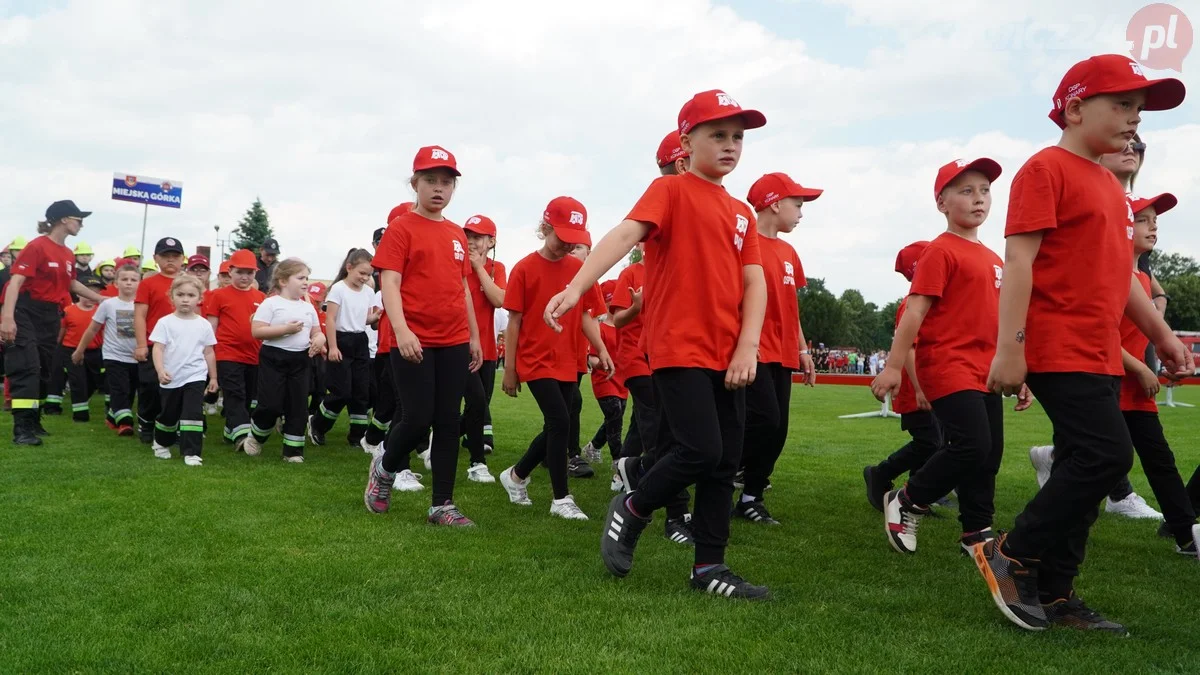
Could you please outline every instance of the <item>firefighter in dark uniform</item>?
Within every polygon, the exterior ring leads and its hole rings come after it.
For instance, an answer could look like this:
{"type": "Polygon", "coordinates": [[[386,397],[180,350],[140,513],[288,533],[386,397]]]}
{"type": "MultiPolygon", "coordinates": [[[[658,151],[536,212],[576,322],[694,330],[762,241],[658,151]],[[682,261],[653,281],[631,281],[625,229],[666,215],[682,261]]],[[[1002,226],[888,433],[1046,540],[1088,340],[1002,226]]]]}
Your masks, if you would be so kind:
{"type": "Polygon", "coordinates": [[[5,370],[10,382],[14,423],[13,442],[22,445],[42,445],[40,436],[48,435],[40,423],[39,403],[47,393],[52,357],[60,328],[62,308],[69,304],[71,293],[99,302],[103,300],[97,293],[75,280],[75,255],[65,244],[66,237],[78,235],[89,212],[82,211],[70,200],[54,202],[46,211],[46,220],[38,225],[39,236],[27,245],[13,263],[11,277],[4,293],[3,311],[0,317],[0,338],[5,344],[5,370]]]}
{"type": "Polygon", "coordinates": [[[266,238],[260,249],[260,253],[257,259],[257,270],[255,278],[258,285],[258,290],[269,295],[271,291],[271,278],[280,253],[279,243],[273,238],[266,238]]]}

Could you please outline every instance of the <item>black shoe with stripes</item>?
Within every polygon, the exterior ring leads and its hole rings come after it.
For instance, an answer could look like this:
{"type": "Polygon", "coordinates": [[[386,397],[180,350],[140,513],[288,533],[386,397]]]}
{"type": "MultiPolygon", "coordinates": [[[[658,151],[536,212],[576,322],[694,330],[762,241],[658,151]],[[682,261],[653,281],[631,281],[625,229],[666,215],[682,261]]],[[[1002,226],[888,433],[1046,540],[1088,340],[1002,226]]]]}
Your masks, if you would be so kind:
{"type": "Polygon", "coordinates": [[[694,546],[694,539],[690,524],[690,514],[686,514],[681,518],[667,520],[664,527],[664,536],[671,542],[684,545],[694,546]]]}
{"type": "Polygon", "coordinates": [[[765,506],[762,500],[758,500],[749,502],[744,502],[739,500],[733,510],[733,515],[740,518],[759,524],[772,525],[780,525],[781,523],[773,518],[765,506]]]}
{"type": "Polygon", "coordinates": [[[637,516],[630,512],[626,504],[628,496],[624,493],[618,493],[611,500],[601,537],[600,553],[604,564],[610,573],[618,577],[625,577],[632,568],[634,553],[639,539],[646,526],[652,521],[637,516]]]}
{"type": "Polygon", "coordinates": [[[691,587],[695,590],[730,598],[756,600],[768,599],[770,595],[767,587],[753,585],[735,574],[724,564],[716,566],[703,575],[697,575],[694,569],[690,580],[691,587]]]}

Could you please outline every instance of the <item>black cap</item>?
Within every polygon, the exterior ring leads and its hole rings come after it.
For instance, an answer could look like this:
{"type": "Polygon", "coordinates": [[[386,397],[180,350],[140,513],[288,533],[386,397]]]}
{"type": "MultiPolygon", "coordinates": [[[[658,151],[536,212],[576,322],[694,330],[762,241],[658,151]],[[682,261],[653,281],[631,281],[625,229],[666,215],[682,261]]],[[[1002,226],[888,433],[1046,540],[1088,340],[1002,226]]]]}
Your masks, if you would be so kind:
{"type": "Polygon", "coordinates": [[[268,238],[263,241],[261,248],[264,253],[279,255],[280,249],[278,241],[273,238],[268,238]]]}
{"type": "Polygon", "coordinates": [[[175,238],[168,237],[159,240],[156,244],[154,254],[157,255],[174,252],[184,255],[184,250],[181,243],[175,238]]]}
{"type": "Polygon", "coordinates": [[[372,242],[373,244],[377,244],[381,241],[386,229],[382,227],[375,230],[373,235],[372,242]]]}
{"type": "Polygon", "coordinates": [[[65,218],[75,217],[76,218],[85,218],[93,213],[89,211],[81,211],[72,200],[63,200],[55,202],[48,207],[45,215],[48,222],[53,223],[65,218]]]}

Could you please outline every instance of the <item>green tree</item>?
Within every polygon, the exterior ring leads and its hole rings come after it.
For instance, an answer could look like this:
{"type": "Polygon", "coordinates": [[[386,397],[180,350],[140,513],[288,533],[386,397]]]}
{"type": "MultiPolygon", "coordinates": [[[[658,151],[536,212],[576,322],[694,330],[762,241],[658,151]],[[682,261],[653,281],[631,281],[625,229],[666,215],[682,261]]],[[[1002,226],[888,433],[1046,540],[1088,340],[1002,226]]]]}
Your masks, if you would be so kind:
{"type": "Polygon", "coordinates": [[[902,300],[898,299],[885,305],[879,312],[877,316],[876,327],[876,339],[878,343],[874,348],[883,349],[888,349],[891,344],[894,333],[895,317],[902,300]]]}
{"type": "Polygon", "coordinates": [[[257,253],[266,239],[274,237],[274,233],[269,221],[268,215],[260,200],[256,198],[233,232],[234,250],[245,248],[257,253]]]}
{"type": "Polygon", "coordinates": [[[1200,266],[1194,258],[1180,254],[1162,252],[1155,250],[1150,253],[1150,262],[1155,278],[1165,286],[1165,281],[1185,276],[1194,276],[1200,274],[1200,266]]]}
{"type": "MultiPolygon", "coordinates": [[[[1194,273],[1160,281],[1164,289],[1170,297],[1167,307],[1165,317],[1167,322],[1174,330],[1187,331],[1200,331],[1200,276],[1194,273]]],[[[1157,275],[1157,266],[1155,270],[1157,275]]]]}
{"type": "Polygon", "coordinates": [[[808,277],[806,286],[798,291],[798,299],[801,321],[806,338],[816,344],[823,343],[829,346],[845,344],[849,338],[849,325],[843,306],[833,294],[826,289],[823,279],[808,277]]]}
{"type": "Polygon", "coordinates": [[[641,250],[635,248],[630,252],[628,260],[630,264],[634,264],[643,261],[643,254],[641,250]]]}

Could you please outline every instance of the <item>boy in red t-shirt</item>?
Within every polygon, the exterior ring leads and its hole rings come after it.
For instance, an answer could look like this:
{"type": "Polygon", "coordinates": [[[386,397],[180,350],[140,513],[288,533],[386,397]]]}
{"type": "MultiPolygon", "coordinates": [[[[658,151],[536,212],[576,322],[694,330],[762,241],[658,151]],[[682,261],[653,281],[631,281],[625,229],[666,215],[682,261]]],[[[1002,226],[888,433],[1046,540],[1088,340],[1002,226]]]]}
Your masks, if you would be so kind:
{"type": "Polygon", "coordinates": [[[974,547],[974,557],[997,606],[1007,619],[1028,630],[1041,630],[1052,624],[1125,634],[1124,626],[1101,617],[1074,594],[1073,581],[1083,560],[1090,527],[1098,515],[1098,505],[1132,465],[1133,448],[1119,405],[1120,378],[1123,373],[1119,327],[1123,313],[1151,340],[1169,373],[1191,368],[1191,355],[1149,303],[1144,303],[1130,265],[1133,213],[1120,182],[1098,160],[1104,154],[1120,151],[1138,130],[1141,110],[1166,110],[1180,105],[1186,91],[1178,79],[1147,80],[1136,62],[1122,55],[1100,55],[1078,63],[1067,72],[1056,91],[1050,118],[1064,131],[1058,145],[1041,150],[1028,160],[1012,181],[1006,230],[1006,278],[1000,301],[997,349],[988,380],[990,389],[1008,396],[1027,383],[1053,424],[1056,458],[1050,477],[1004,536],[974,547]]]}
{"type": "MultiPolygon", "coordinates": [[[[621,435],[628,390],[606,372],[599,368],[599,353],[589,344],[588,364],[591,369],[591,377],[593,393],[601,410],[604,419],[594,435],[581,451],[588,462],[599,462],[601,458],[601,451],[607,443],[614,463],[622,456],[621,435]]],[[[610,355],[616,354],[618,347],[617,330],[613,323],[611,312],[605,309],[604,317],[599,326],[602,339],[610,355]]],[[[606,308],[611,304],[617,282],[613,279],[601,283],[601,293],[604,299],[606,308]]]]}
{"type": "MultiPolygon", "coordinates": [[[[987,372],[994,353],[998,302],[1003,273],[1003,260],[978,240],[978,231],[991,209],[991,184],[1001,175],[1001,167],[993,160],[983,158],[971,162],[956,160],[941,167],[935,180],[934,193],[938,210],[946,216],[947,230],[932,241],[921,256],[890,351],[903,355],[918,339],[922,346],[915,354],[915,369],[925,395],[942,426],[946,441],[920,469],[911,473],[907,485],[884,496],[884,515],[889,544],[900,553],[916,553],[918,528],[921,518],[930,513],[929,506],[957,488],[964,552],[972,545],[992,538],[995,481],[1003,451],[1003,400],[987,388],[987,372]]],[[[905,360],[892,358],[872,383],[872,391],[879,400],[898,395],[905,360]]]]}
{"type": "Polygon", "coordinates": [[[230,285],[209,292],[203,302],[203,312],[213,327],[217,341],[215,352],[218,382],[224,397],[224,440],[235,444],[236,451],[242,451],[245,441],[251,430],[251,413],[257,390],[259,355],[262,343],[251,335],[251,319],[265,298],[264,292],[253,288],[258,265],[253,251],[241,249],[230,256],[230,285]]]}
{"type": "Polygon", "coordinates": [[[724,91],[712,90],[696,94],[677,115],[682,146],[691,156],[688,173],[656,179],[623,222],[607,234],[568,287],[548,303],[543,319],[553,325],[611,267],[623,259],[639,241],[646,241],[646,308],[642,339],[659,397],[660,437],[668,443],[660,460],[638,481],[632,494],[614,496],[602,531],[601,558],[612,575],[625,576],[630,571],[637,542],[652,514],[690,485],[697,486],[692,525],[696,548],[689,586],[697,591],[754,600],[769,596],[767,587],[754,585],[733,573],[723,562],[728,540],[734,476],[741,458],[745,424],[745,387],[754,380],[766,295],[758,238],[753,231],[754,215],[748,206],[726,193],[721,180],[736,167],[741,154],[744,131],[765,125],[765,117],[758,111],[744,109],[724,91]]]}
{"type": "Polygon", "coordinates": [[[159,319],[174,312],[169,291],[174,279],[181,271],[185,261],[184,250],[178,239],[167,237],[156,242],[154,257],[159,272],[145,277],[138,286],[135,302],[134,329],[136,344],[134,357],[139,363],[139,385],[137,397],[139,426],[138,433],[141,442],[148,445],[153,443],[155,421],[161,411],[159,376],[149,356],[148,337],[159,319]]]}
{"type": "MultiPolygon", "coordinates": [[[[60,333],[60,345],[61,373],[56,373],[56,383],[50,391],[57,392],[59,405],[64,401],[61,396],[63,379],[69,384],[71,392],[73,421],[86,422],[90,421],[89,400],[94,393],[101,389],[103,368],[101,348],[103,344],[103,335],[97,332],[84,349],[82,362],[76,365],[71,356],[87,333],[98,305],[85,297],[81,297],[78,301],[64,309],[60,333]]],[[[104,282],[95,276],[85,281],[85,286],[98,293],[104,289],[104,282]]]]}

